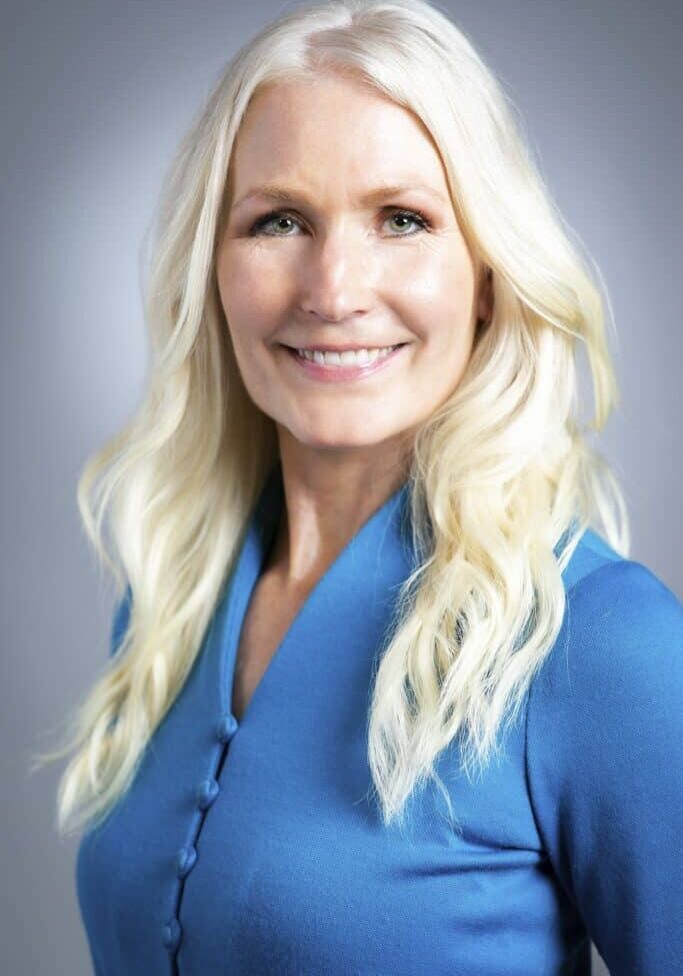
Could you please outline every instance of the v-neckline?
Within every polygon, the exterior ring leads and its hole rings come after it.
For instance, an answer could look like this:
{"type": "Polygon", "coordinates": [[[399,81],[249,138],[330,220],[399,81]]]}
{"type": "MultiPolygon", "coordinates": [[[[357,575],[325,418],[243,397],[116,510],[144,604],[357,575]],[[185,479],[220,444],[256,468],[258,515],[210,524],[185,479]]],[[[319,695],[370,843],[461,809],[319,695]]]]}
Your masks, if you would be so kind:
{"type": "Polygon", "coordinates": [[[270,472],[250,516],[227,596],[228,602],[225,634],[220,653],[219,676],[223,713],[232,716],[238,730],[248,722],[254,708],[266,693],[275,667],[279,666],[283,652],[297,627],[333,577],[337,575],[357,548],[367,541],[375,529],[385,528],[394,513],[405,514],[408,485],[407,479],[371,514],[349,540],[309,591],[290,622],[253,691],[240,719],[234,714],[232,706],[238,647],[250,599],[265,566],[280,518],[284,499],[281,462],[279,460],[270,472]]]}

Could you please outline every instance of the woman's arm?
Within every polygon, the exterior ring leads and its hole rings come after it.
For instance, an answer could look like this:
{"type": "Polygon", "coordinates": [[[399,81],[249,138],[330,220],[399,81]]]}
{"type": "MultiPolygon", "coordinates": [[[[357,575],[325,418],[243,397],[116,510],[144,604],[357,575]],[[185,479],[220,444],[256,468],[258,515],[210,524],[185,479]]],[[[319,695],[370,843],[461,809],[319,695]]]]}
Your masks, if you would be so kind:
{"type": "Polygon", "coordinates": [[[527,717],[527,776],[537,823],[556,874],[576,905],[597,948],[613,976],[672,976],[683,972],[683,604],[650,570],[635,561],[618,559],[588,574],[569,591],[564,625],[554,649],[531,687],[527,717]]]}

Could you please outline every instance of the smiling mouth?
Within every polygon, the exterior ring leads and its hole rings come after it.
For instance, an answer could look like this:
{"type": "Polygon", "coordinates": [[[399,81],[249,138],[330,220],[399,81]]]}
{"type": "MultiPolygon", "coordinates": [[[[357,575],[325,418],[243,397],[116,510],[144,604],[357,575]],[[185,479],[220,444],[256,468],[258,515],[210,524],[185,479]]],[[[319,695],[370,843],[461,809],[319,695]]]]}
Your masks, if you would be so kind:
{"type": "Polygon", "coordinates": [[[394,362],[403,356],[403,349],[411,344],[408,341],[393,346],[368,348],[354,351],[347,350],[343,352],[292,348],[284,344],[279,345],[295,367],[298,374],[305,379],[327,383],[342,383],[369,380],[377,374],[391,367],[394,362]]]}
{"type": "Polygon", "coordinates": [[[386,346],[348,347],[332,348],[323,346],[319,348],[315,347],[307,347],[301,348],[284,346],[300,359],[323,366],[347,367],[358,366],[366,366],[386,357],[408,343],[404,342],[386,346]]]}

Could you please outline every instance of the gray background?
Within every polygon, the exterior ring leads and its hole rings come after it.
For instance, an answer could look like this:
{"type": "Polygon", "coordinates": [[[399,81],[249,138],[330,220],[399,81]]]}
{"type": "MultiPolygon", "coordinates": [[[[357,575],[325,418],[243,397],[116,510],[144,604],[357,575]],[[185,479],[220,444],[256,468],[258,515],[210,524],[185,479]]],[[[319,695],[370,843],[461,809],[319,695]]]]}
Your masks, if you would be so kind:
{"type": "MultiPolygon", "coordinates": [[[[17,976],[51,972],[76,976],[92,971],[78,911],[73,875],[76,841],[60,842],[52,825],[59,765],[28,775],[29,753],[50,743],[50,731],[98,675],[106,658],[112,595],[99,578],[78,519],[75,483],[86,456],[119,428],[141,396],[147,351],[138,286],[139,245],[168,157],[222,64],[247,37],[285,7],[273,2],[62,2],[5,3],[0,24],[3,151],[1,193],[3,318],[2,393],[2,697],[0,711],[3,802],[0,808],[3,974],[17,976]]],[[[526,121],[543,173],[563,213],[598,262],[609,288],[619,335],[616,359],[624,400],[602,439],[603,450],[623,479],[634,525],[632,554],[681,594],[677,401],[680,394],[681,328],[679,307],[681,202],[680,193],[683,4],[677,2],[442,0],[505,82],[526,121]]]]}

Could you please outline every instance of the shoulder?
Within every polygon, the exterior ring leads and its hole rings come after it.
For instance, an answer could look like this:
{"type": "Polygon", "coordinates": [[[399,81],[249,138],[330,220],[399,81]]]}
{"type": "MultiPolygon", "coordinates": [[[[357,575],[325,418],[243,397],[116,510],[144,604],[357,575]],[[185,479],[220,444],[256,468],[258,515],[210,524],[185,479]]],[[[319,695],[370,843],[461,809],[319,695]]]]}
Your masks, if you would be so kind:
{"type": "Polygon", "coordinates": [[[570,562],[564,619],[558,638],[530,684],[526,713],[527,770],[531,787],[550,804],[565,800],[576,810],[588,792],[605,798],[613,788],[615,797],[632,775],[635,762],[640,764],[641,787],[645,787],[648,776],[658,777],[669,764],[683,761],[683,605],[676,595],[647,565],[619,556],[594,534],[576,550],[570,562]]]}
{"type": "Polygon", "coordinates": [[[563,575],[566,588],[566,608],[562,629],[547,661],[548,666],[539,673],[539,686],[550,684],[571,697],[583,691],[592,701],[599,694],[631,692],[635,697],[642,696],[646,688],[663,690],[667,681],[680,682],[683,668],[683,605],[675,593],[648,567],[638,561],[620,557],[597,532],[590,530],[584,534],[563,575]]]}

